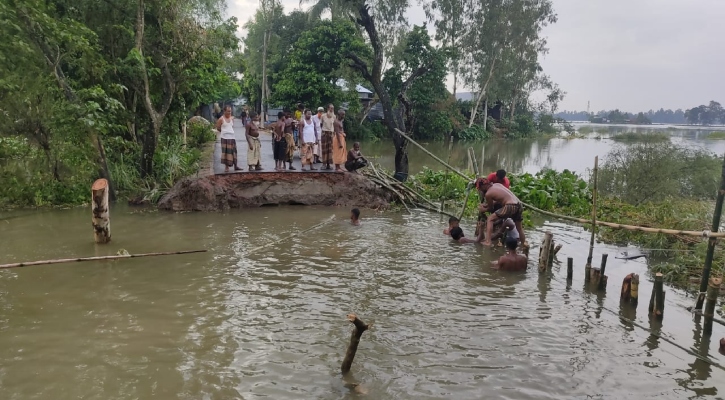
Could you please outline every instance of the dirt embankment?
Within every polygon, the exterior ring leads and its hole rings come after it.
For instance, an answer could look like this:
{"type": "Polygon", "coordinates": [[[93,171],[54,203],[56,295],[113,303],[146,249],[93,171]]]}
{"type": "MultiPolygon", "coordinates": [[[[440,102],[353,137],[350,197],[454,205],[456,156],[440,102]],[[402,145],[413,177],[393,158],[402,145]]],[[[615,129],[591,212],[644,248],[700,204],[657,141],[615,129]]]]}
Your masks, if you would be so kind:
{"type": "Polygon", "coordinates": [[[186,178],[176,184],[160,201],[158,205],[159,209],[177,211],[219,211],[234,208],[258,207],[266,205],[287,205],[291,204],[339,206],[373,208],[383,208],[388,206],[392,198],[389,193],[362,175],[347,173],[295,172],[272,172],[254,173],[245,172],[186,178]]]}

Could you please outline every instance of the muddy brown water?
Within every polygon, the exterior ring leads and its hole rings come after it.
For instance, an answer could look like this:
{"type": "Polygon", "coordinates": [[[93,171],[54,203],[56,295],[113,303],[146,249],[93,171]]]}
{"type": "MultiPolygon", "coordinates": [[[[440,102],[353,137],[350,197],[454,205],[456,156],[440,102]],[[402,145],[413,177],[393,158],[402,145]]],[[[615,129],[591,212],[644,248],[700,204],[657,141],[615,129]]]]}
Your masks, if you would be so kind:
{"type": "MultiPolygon", "coordinates": [[[[637,249],[596,244],[595,265],[608,252],[609,287],[605,295],[585,290],[582,278],[589,235],[581,227],[541,220],[527,232],[531,244],[540,243],[544,230],[551,230],[562,247],[551,276],[540,276],[533,261],[527,273],[513,274],[494,271],[489,264],[502,250],[455,244],[441,234],[446,223],[437,215],[425,212],[364,212],[361,227],[349,226],[347,209],[319,207],[267,207],[223,213],[158,213],[115,205],[111,211],[113,243],[102,246],[93,245],[89,208],[0,213],[0,263],[43,259],[114,254],[121,249],[136,253],[204,248],[208,253],[164,257],[26,267],[0,271],[0,399],[485,399],[559,399],[564,398],[653,399],[723,398],[725,387],[725,356],[718,354],[717,341],[725,335],[725,328],[716,324],[711,339],[703,338],[686,309],[694,299],[668,286],[664,321],[650,321],[646,313],[651,287],[645,259],[626,261],[614,258],[624,252],[637,253],[637,249]],[[375,327],[363,335],[350,375],[345,381],[338,373],[352,328],[344,316],[352,311],[375,327]],[[640,302],[636,312],[620,307],[618,291],[623,277],[630,272],[641,273],[640,302]],[[566,257],[574,257],[575,271],[571,288],[565,283],[566,257]],[[337,218],[318,229],[274,243],[333,217],[337,218]],[[368,395],[363,396],[346,387],[347,382],[361,382],[368,395]]],[[[559,145],[555,140],[518,147],[512,144],[499,157],[525,166],[550,158],[555,165],[576,156],[588,162],[600,151],[603,141],[589,141],[588,151],[571,149],[573,140],[559,145]]],[[[473,221],[463,221],[464,232],[472,235],[473,221]]],[[[530,257],[535,261],[539,249],[533,248],[530,257]]]]}

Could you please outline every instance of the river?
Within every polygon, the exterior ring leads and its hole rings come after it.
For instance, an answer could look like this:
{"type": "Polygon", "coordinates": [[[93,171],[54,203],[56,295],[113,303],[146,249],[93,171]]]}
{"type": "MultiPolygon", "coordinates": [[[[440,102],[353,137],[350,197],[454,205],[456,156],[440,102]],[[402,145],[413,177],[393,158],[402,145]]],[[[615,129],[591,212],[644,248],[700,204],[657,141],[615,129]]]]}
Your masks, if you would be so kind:
{"type": "MultiPolygon", "coordinates": [[[[513,274],[494,271],[488,264],[503,251],[453,243],[440,233],[446,224],[437,214],[363,211],[362,227],[348,224],[348,210],[322,207],[267,207],[223,213],[161,213],[115,205],[112,210],[112,244],[94,246],[88,208],[32,212],[18,211],[0,214],[0,262],[114,254],[122,248],[132,253],[204,248],[208,253],[150,258],[27,267],[0,271],[0,399],[359,399],[559,399],[563,398],[660,399],[722,398],[725,387],[725,356],[718,354],[717,343],[725,330],[717,324],[711,339],[701,340],[699,328],[685,309],[694,300],[677,290],[668,287],[663,323],[648,320],[647,305],[652,287],[644,259],[626,261],[614,258],[624,252],[638,250],[597,244],[594,256],[597,265],[603,253],[609,254],[607,294],[585,291],[582,276],[588,248],[588,233],[579,227],[541,220],[529,233],[530,244],[540,243],[544,230],[551,230],[562,247],[551,276],[539,275],[533,261],[527,273],[513,274]],[[362,382],[367,397],[350,390],[338,372],[352,329],[344,316],[352,311],[374,327],[363,336],[348,381],[362,382]],[[623,277],[632,271],[643,275],[637,312],[620,308],[618,291],[623,277]],[[575,259],[574,284],[566,286],[566,257],[575,259]],[[315,230],[274,243],[278,240],[327,220],[333,215],[337,218],[315,230]]],[[[582,171],[596,154],[605,155],[604,140],[585,141],[552,139],[501,147],[518,149],[501,156],[505,167],[549,162],[582,171]],[[580,164],[564,159],[576,156],[580,164]]],[[[414,168],[436,165],[411,150],[414,168]]],[[[464,220],[463,229],[472,234],[472,222],[464,220]]]]}

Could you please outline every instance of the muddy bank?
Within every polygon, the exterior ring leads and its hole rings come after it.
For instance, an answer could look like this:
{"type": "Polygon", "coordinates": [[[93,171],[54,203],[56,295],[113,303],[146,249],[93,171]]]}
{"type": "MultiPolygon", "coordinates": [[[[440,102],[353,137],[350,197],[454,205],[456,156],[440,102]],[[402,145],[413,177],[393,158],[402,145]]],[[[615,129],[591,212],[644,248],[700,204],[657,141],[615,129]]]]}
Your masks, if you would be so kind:
{"type": "Polygon", "coordinates": [[[346,173],[312,172],[255,172],[251,173],[236,173],[186,178],[175,185],[160,201],[158,205],[160,210],[183,211],[219,211],[234,208],[246,208],[270,205],[318,205],[375,208],[386,208],[391,200],[389,193],[362,175],[346,173]]]}

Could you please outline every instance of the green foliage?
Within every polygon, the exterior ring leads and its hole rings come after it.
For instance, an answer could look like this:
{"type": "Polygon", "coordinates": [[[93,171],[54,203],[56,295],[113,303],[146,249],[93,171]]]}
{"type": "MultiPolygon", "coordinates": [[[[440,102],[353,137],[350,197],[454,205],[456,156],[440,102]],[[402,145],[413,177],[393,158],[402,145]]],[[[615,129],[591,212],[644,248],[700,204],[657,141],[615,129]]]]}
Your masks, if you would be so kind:
{"type": "Polygon", "coordinates": [[[611,136],[610,139],[617,141],[628,142],[670,142],[670,135],[665,132],[658,131],[649,133],[647,132],[634,132],[628,131],[611,136]]]}
{"type": "Polygon", "coordinates": [[[462,130],[457,133],[459,140],[466,141],[472,141],[483,140],[491,138],[491,133],[488,131],[483,129],[483,126],[475,124],[462,130]]]}
{"type": "Polygon", "coordinates": [[[359,124],[355,121],[347,117],[344,122],[344,128],[347,136],[348,144],[350,140],[360,140],[376,142],[386,137],[387,135],[387,128],[379,121],[370,121],[366,120],[361,124],[359,124]]]}
{"type": "Polygon", "coordinates": [[[667,142],[662,143],[639,143],[625,147],[621,146],[614,149],[608,154],[599,172],[599,190],[604,194],[622,199],[624,202],[636,205],[651,202],[660,202],[680,198],[703,199],[712,199],[716,193],[720,176],[721,162],[716,156],[701,150],[685,149],[667,142]]]}
{"type": "Polygon", "coordinates": [[[713,140],[721,140],[725,139],[725,131],[714,131],[716,132],[712,132],[707,135],[707,138],[713,140]]]}
{"type": "Polygon", "coordinates": [[[538,208],[549,211],[562,211],[574,215],[585,215],[590,212],[591,202],[591,191],[586,181],[573,172],[566,170],[559,172],[548,168],[533,175],[528,173],[520,174],[508,174],[511,182],[511,189],[519,199],[538,208]]]}
{"type": "Polygon", "coordinates": [[[204,144],[216,140],[216,135],[210,123],[203,119],[193,119],[188,123],[187,130],[187,141],[189,145],[196,147],[200,147],[204,144]]]}
{"type": "Polygon", "coordinates": [[[272,102],[292,109],[299,101],[311,108],[327,103],[340,104],[358,98],[355,90],[344,91],[337,84],[340,74],[341,67],[348,53],[364,54],[369,50],[359,33],[351,22],[342,21],[323,21],[310,30],[304,31],[296,42],[289,56],[285,69],[278,74],[277,82],[274,86],[272,102]]]}

